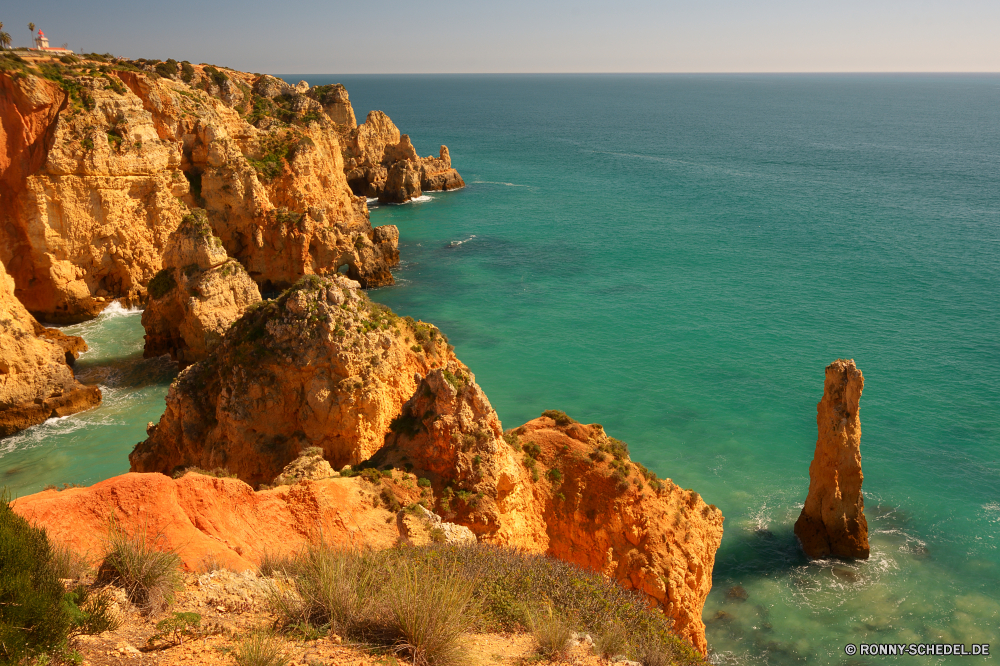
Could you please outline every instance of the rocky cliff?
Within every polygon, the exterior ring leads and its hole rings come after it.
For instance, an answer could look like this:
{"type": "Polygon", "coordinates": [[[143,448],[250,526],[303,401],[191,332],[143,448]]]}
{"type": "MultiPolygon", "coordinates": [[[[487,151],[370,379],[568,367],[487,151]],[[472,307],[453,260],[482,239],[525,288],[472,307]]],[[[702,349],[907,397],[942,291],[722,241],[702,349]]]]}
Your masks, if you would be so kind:
{"type": "Polygon", "coordinates": [[[14,282],[0,262],[0,437],[5,437],[52,417],[69,415],[97,405],[101,400],[101,391],[96,387],[87,387],[75,380],[70,365],[78,354],[87,348],[82,339],[42,327],[14,296],[14,282]]]}
{"type": "MultiPolygon", "coordinates": [[[[166,240],[192,207],[204,208],[215,235],[264,290],[286,288],[303,275],[345,271],[365,288],[393,283],[390,268],[398,261],[398,234],[394,227],[371,228],[365,199],[352,193],[345,175],[344,155],[355,150],[344,142],[352,133],[362,135],[342,86],[311,89],[304,83],[292,87],[275,78],[174,61],[83,60],[67,63],[57,61],[31,66],[8,53],[0,61],[0,257],[15,280],[17,297],[41,320],[73,323],[93,316],[114,299],[137,303],[146,301],[148,281],[161,269],[166,240]]],[[[450,160],[418,161],[429,187],[453,187],[461,179],[450,171],[450,160]]]]}
{"type": "Polygon", "coordinates": [[[715,553],[721,544],[723,516],[715,506],[707,505],[696,492],[682,489],[631,461],[625,443],[608,436],[600,425],[578,424],[561,412],[552,411],[501,436],[499,419],[470,373],[447,367],[430,373],[394,422],[384,448],[367,463],[376,467],[405,468],[432,482],[437,511],[446,519],[468,527],[483,541],[549,555],[607,575],[626,588],[639,591],[674,620],[674,630],[704,654],[707,648],[701,611],[711,587],[715,553]]]}
{"type": "Polygon", "coordinates": [[[425,504],[450,522],[469,529],[480,541],[552,555],[605,574],[642,593],[673,618],[676,630],[704,653],[706,648],[701,610],[711,586],[711,572],[722,535],[722,514],[696,494],[659,479],[629,459],[626,445],[608,436],[599,425],[582,425],[555,411],[507,433],[472,373],[453,354],[445,338],[430,325],[399,318],[385,307],[372,303],[347,279],[310,277],[274,301],[251,308],[231,329],[210,357],[183,371],[169,391],[165,415],[130,457],[133,471],[173,472],[184,467],[225,467],[252,485],[267,483],[303,451],[316,446],[335,467],[382,485],[385,505],[425,504]],[[421,484],[404,481],[415,474],[421,484]]]}
{"type": "Polygon", "coordinates": [[[251,304],[262,301],[258,288],[239,262],[229,258],[220,239],[214,236],[203,211],[197,208],[194,213],[185,217],[168,241],[163,262],[165,266],[149,283],[149,301],[142,315],[145,338],[144,356],[148,358],[168,354],[183,367],[203,359],[221,340],[227,330],[251,304]]]}
{"type": "Polygon", "coordinates": [[[817,407],[818,437],[814,457],[809,469],[810,483],[806,502],[793,530],[810,558],[836,557],[868,559],[869,553],[868,530],[861,490],[863,479],[861,464],[859,404],[864,384],[863,375],[852,360],[838,360],[826,367],[823,397],[817,407]]]}
{"type": "Polygon", "coordinates": [[[305,447],[320,447],[335,468],[364,461],[381,447],[391,422],[428,372],[457,362],[445,337],[433,326],[398,317],[386,308],[369,300],[356,283],[340,275],[328,278],[309,276],[274,300],[253,305],[230,329],[216,350],[206,359],[184,370],[168,390],[165,412],[147,440],[136,447],[130,457],[132,471],[171,473],[181,467],[226,468],[254,486],[272,481],[305,447]]]}
{"type": "Polygon", "coordinates": [[[408,135],[401,133],[388,116],[380,111],[371,111],[364,123],[352,129],[346,126],[342,130],[347,156],[345,165],[349,185],[356,194],[372,197],[387,203],[402,203],[421,196],[423,191],[444,191],[462,188],[465,184],[458,172],[452,167],[450,154],[446,146],[441,146],[438,157],[419,158],[408,135]]]}

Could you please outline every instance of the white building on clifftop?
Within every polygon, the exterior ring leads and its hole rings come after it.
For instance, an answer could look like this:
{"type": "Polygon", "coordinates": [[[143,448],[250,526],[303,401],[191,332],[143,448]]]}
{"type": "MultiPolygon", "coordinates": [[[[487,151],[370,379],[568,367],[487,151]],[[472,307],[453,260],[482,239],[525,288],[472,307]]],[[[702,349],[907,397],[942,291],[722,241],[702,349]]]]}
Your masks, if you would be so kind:
{"type": "Polygon", "coordinates": [[[70,54],[73,52],[67,48],[55,47],[50,47],[48,39],[40,29],[38,35],[34,38],[35,46],[35,50],[57,55],[70,54]]]}

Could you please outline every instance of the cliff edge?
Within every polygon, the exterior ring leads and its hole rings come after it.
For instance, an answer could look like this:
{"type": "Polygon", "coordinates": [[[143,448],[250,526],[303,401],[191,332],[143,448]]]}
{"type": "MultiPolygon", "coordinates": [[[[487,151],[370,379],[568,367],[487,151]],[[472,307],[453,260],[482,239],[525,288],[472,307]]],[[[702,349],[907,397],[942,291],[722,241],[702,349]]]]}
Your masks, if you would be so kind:
{"type": "Polygon", "coordinates": [[[14,282],[0,262],[0,437],[5,437],[53,417],[66,416],[98,405],[101,400],[100,388],[84,386],[74,378],[71,363],[80,352],[88,349],[82,339],[42,327],[14,296],[14,282]]]}
{"type": "MultiPolygon", "coordinates": [[[[214,234],[264,291],[287,288],[303,275],[343,272],[366,288],[393,284],[391,269],[398,261],[398,233],[393,226],[371,228],[365,197],[353,194],[345,172],[357,170],[357,136],[367,135],[365,126],[357,127],[344,87],[291,86],[275,78],[208,65],[95,57],[30,65],[11,52],[0,55],[0,257],[15,280],[17,297],[37,318],[62,324],[90,319],[115,299],[132,305],[146,302],[148,282],[163,268],[162,257],[169,236],[193,207],[205,209],[214,234]],[[344,156],[356,161],[349,169],[344,156]]],[[[378,169],[419,170],[425,189],[455,187],[460,180],[447,158],[420,159],[382,147],[378,169]]]]}

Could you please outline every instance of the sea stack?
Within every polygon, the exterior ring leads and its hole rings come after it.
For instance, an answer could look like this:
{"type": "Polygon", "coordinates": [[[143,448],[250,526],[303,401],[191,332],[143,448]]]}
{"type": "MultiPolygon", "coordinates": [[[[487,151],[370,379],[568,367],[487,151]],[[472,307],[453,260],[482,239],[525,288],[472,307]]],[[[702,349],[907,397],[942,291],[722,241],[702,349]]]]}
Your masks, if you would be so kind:
{"type": "Polygon", "coordinates": [[[838,359],[826,368],[824,395],[817,407],[818,438],[813,461],[810,466],[810,484],[807,499],[793,530],[808,557],[816,559],[830,556],[865,559],[869,557],[868,528],[863,509],[859,406],[864,383],[863,375],[852,360],[838,359]]]}

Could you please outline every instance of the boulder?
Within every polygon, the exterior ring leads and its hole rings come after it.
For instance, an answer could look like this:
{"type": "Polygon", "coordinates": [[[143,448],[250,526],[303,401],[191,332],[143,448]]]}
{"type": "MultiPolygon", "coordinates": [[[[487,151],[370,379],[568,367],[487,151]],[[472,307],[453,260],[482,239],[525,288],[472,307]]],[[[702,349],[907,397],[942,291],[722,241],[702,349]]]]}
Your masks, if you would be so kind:
{"type": "Polygon", "coordinates": [[[97,387],[84,386],[75,379],[69,360],[88,348],[82,339],[40,326],[14,295],[14,281],[7,273],[4,265],[0,262],[0,437],[8,436],[53,417],[62,417],[97,406],[101,401],[101,390],[97,387]]]}
{"type": "Polygon", "coordinates": [[[319,447],[334,469],[364,461],[383,445],[390,423],[427,373],[455,361],[451,346],[434,326],[398,317],[387,308],[368,300],[355,281],[339,275],[330,277],[307,276],[277,299],[252,306],[227,332],[220,344],[206,359],[185,369],[169,388],[164,414],[148,439],[136,446],[130,457],[132,471],[170,473],[191,466],[209,469],[224,467],[254,486],[270,482],[307,447],[319,447]]]}

